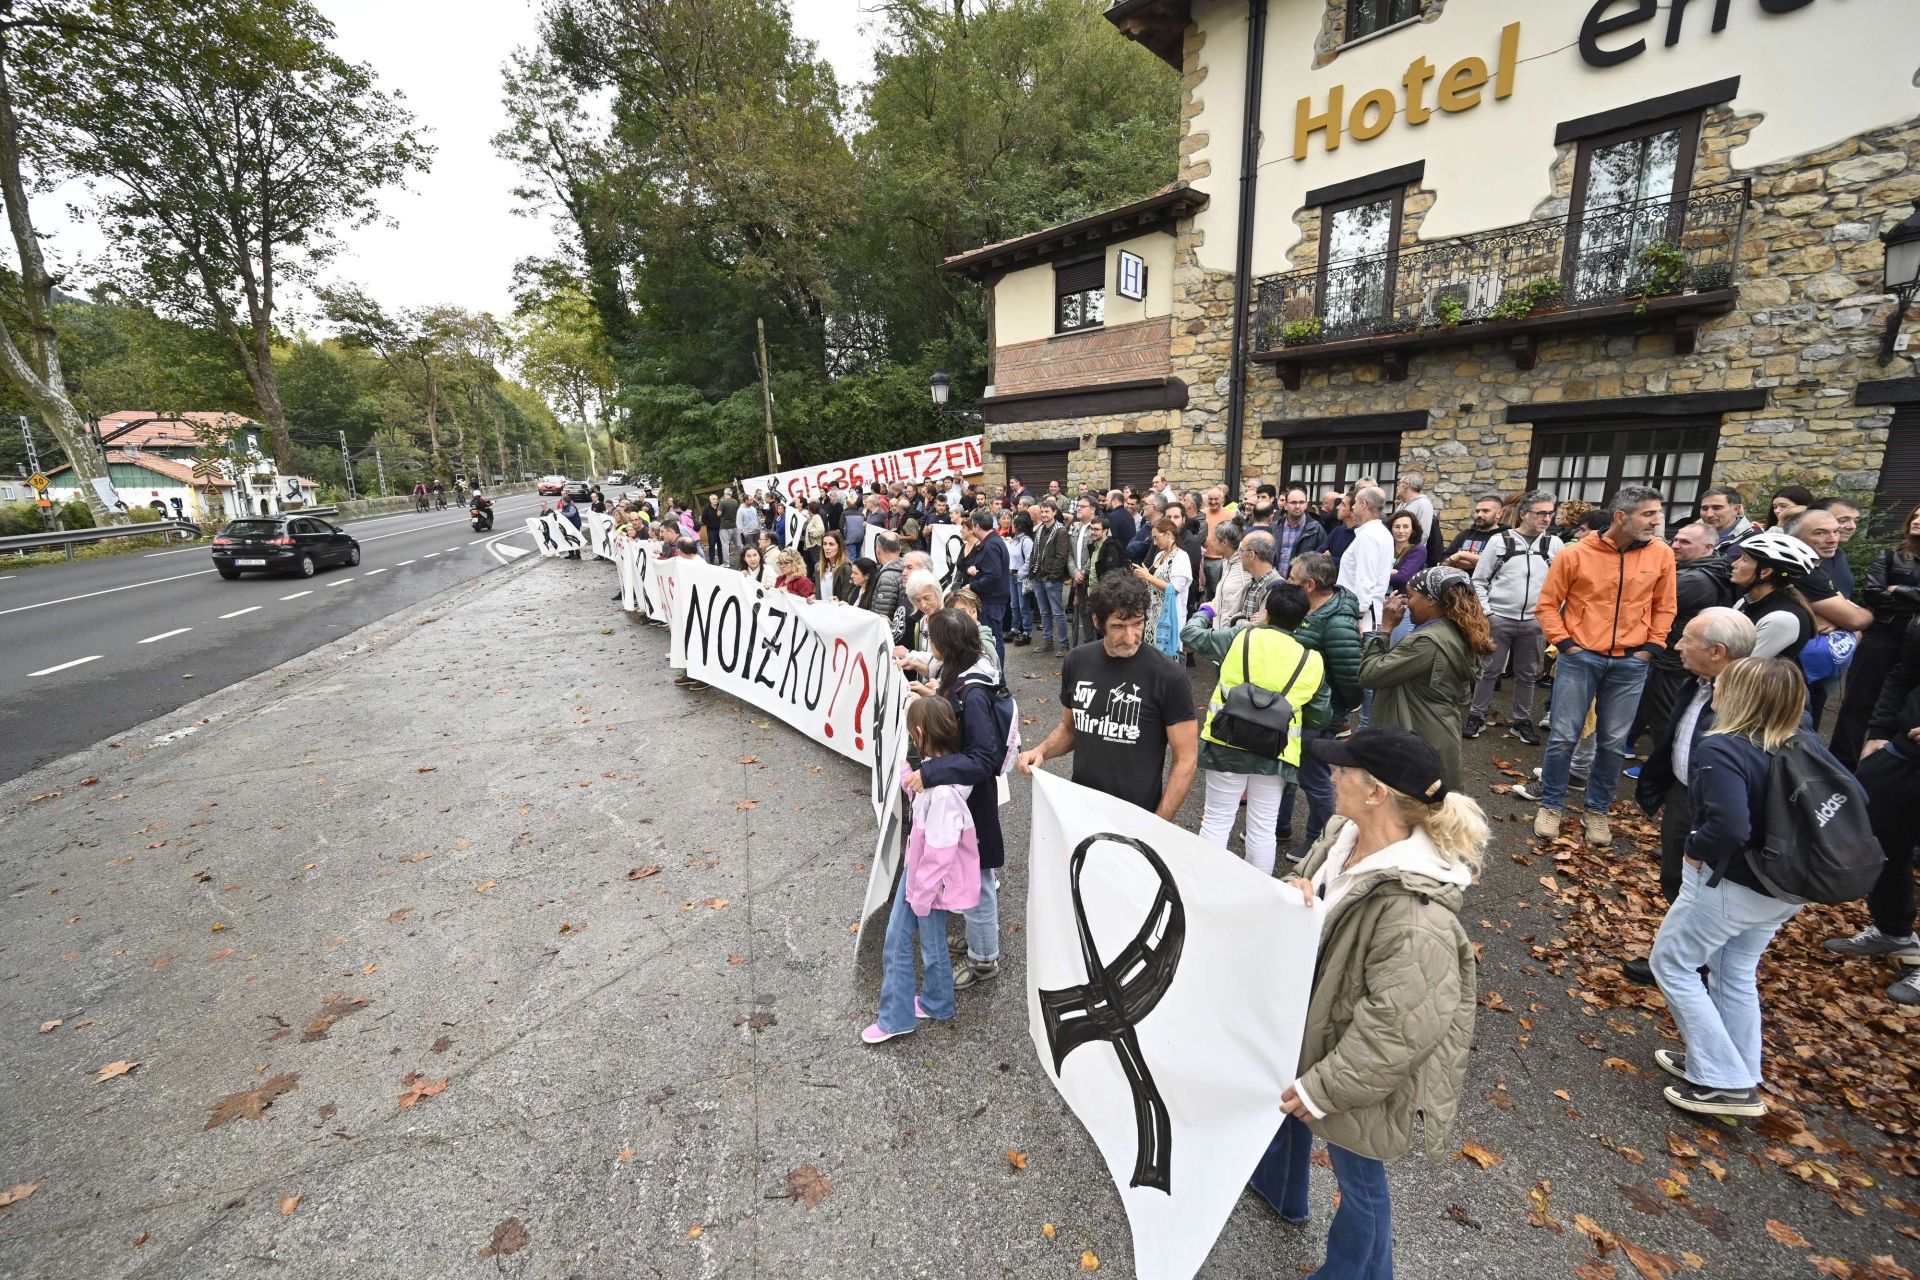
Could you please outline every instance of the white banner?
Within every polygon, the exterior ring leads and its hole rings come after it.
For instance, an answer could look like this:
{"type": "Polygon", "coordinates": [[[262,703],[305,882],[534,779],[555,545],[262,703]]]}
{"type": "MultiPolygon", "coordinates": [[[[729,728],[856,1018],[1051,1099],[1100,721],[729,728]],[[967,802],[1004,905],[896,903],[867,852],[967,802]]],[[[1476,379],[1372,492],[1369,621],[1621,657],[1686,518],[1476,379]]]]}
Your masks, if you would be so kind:
{"type": "Polygon", "coordinates": [[[904,708],[907,684],[892,661],[892,638],[886,621],[872,612],[838,604],[811,602],[763,587],[743,574],[696,559],[677,557],[654,564],[649,578],[660,581],[670,636],[670,665],[791,724],[803,734],[868,767],[876,816],[883,812],[897,778],[890,775],[904,755],[904,708]]]}
{"type": "MultiPolygon", "coordinates": [[[[944,585],[952,586],[953,566],[965,553],[965,540],[960,525],[931,525],[928,540],[928,551],[933,564],[933,571],[944,585]]],[[[875,525],[867,525],[860,554],[868,559],[875,559],[874,546],[878,534],[884,531],[875,525]]]]}
{"type": "Polygon", "coordinates": [[[538,516],[526,518],[526,524],[531,534],[535,549],[544,557],[555,557],[586,547],[585,537],[569,522],[551,511],[538,516]]]}
{"type": "Polygon", "coordinates": [[[1042,1065],[1098,1146],[1120,1191],[1133,1236],[1136,1275],[1142,1280],[1190,1280],[1201,1266],[1282,1119],[1280,1095],[1295,1078],[1322,918],[1296,891],[1210,843],[1121,800],[1036,770],[1027,923],[1030,1032],[1042,1065]]]}
{"type": "Polygon", "coordinates": [[[896,482],[914,483],[977,474],[983,471],[983,436],[975,435],[944,442],[917,446],[819,466],[742,479],[737,490],[744,499],[757,490],[780,493],[788,502],[803,503],[831,488],[849,489],[896,482]]]}
{"type": "Polygon", "coordinates": [[[584,533],[595,557],[605,559],[613,559],[612,535],[614,522],[610,514],[582,511],[584,533]]]}

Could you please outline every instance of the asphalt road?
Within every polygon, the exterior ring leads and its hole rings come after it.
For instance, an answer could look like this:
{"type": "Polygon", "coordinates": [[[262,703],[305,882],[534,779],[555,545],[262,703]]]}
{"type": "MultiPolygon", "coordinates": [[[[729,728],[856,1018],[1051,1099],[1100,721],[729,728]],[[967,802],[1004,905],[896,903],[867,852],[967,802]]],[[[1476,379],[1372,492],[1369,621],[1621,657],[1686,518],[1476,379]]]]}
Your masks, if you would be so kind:
{"type": "Polygon", "coordinates": [[[531,549],[522,519],[538,511],[540,498],[525,494],[498,502],[493,532],[475,536],[462,509],[384,516],[343,523],[363,545],[358,568],[326,568],[310,579],[250,574],[232,582],[220,579],[204,546],[9,570],[0,560],[0,781],[14,777],[310,650],[471,577],[503,566],[531,549]]]}

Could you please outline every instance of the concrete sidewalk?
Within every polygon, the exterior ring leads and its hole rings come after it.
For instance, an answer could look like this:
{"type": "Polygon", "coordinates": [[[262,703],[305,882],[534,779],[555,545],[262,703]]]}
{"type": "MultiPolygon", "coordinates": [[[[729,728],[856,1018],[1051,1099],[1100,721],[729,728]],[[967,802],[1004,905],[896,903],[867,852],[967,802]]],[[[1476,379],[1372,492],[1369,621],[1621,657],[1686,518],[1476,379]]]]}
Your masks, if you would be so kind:
{"type": "MultiPolygon", "coordinates": [[[[487,1269],[536,1277],[1044,1277],[1079,1273],[1083,1249],[1119,1277],[1133,1274],[1125,1216],[1096,1152],[1046,1081],[1027,1038],[1022,980],[1026,787],[1008,810],[1007,971],[963,1000],[957,1024],[870,1050],[856,1036],[873,1014],[877,977],[854,969],[854,925],[875,833],[859,769],[746,706],[669,684],[663,631],[635,626],[607,601],[613,575],[604,565],[546,561],[496,574],[0,789],[0,843],[9,894],[1,942],[0,1185],[40,1184],[0,1215],[0,1275],[54,1277],[442,1277],[487,1269]]],[[[1594,1253],[1575,1215],[1704,1275],[1754,1277],[1819,1274],[1761,1228],[1770,1217],[1798,1228],[1821,1256],[1916,1255],[1878,1195],[1920,1199],[1911,1183],[1866,1192],[1864,1217],[1757,1158],[1765,1138],[1724,1129],[1726,1182],[1695,1175],[1687,1197],[1638,1210],[1620,1188],[1663,1176],[1669,1134],[1695,1141],[1696,1129],[1574,1040],[1595,1026],[1551,990],[1520,1046],[1508,1019],[1485,1015],[1454,1147],[1477,1141],[1503,1160],[1393,1166],[1398,1269],[1403,1276],[1564,1276],[1594,1253]],[[1527,1220],[1543,1180],[1558,1229],[1527,1220]]],[[[1203,1276],[1289,1276],[1318,1262],[1333,1186],[1323,1174],[1304,1232],[1243,1198],[1203,1276]]],[[[1470,931],[1486,943],[1482,985],[1523,998],[1534,877],[1497,850],[1469,903],[1470,931]]],[[[1027,714],[1050,721],[1055,669],[1023,650],[1011,673],[1027,714]]],[[[1614,1052],[1642,1058],[1659,1040],[1650,1016],[1627,1029],[1614,1052]]]]}

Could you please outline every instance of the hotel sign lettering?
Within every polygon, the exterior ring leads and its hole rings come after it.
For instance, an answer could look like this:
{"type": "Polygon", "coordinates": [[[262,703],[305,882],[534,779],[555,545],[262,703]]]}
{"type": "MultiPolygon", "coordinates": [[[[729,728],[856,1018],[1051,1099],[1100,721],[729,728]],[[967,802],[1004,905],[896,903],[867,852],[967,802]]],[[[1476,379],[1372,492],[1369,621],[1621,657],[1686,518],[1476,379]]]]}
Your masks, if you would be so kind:
{"type": "Polygon", "coordinates": [[[1322,133],[1327,151],[1340,147],[1343,131],[1361,142],[1381,135],[1401,116],[1412,127],[1423,124],[1433,117],[1435,107],[1446,113],[1459,113],[1479,105],[1490,80],[1494,99],[1504,99],[1512,95],[1517,64],[1521,26],[1515,22],[1502,29],[1493,67],[1479,57],[1462,58],[1442,72],[1423,56],[1415,58],[1400,81],[1399,89],[1380,87],[1359,95],[1348,110],[1344,84],[1331,87],[1324,110],[1317,110],[1313,97],[1298,100],[1292,158],[1305,160],[1314,133],[1322,133]],[[1426,97],[1430,85],[1435,89],[1432,106],[1426,97]]]}
{"type": "MultiPolygon", "coordinates": [[[[1411,62],[1397,86],[1374,88],[1349,101],[1346,85],[1334,85],[1322,106],[1313,96],[1297,100],[1292,155],[1295,160],[1307,160],[1314,135],[1320,133],[1326,151],[1338,150],[1345,135],[1362,142],[1378,137],[1402,118],[1409,127],[1425,124],[1436,112],[1459,113],[1480,105],[1489,87],[1496,101],[1512,96],[1518,63],[1521,23],[1504,26],[1492,65],[1478,57],[1462,58],[1443,72],[1422,55],[1411,62]]],[[[1595,0],[1576,36],[1581,57],[1590,67],[1605,68],[1628,62],[1646,52],[1649,41],[1643,36],[1622,43],[1602,42],[1654,20],[1664,7],[1667,13],[1663,43],[1669,48],[1679,43],[1689,10],[1711,13],[1710,31],[1716,35],[1727,28],[1733,0],[1595,0]]],[[[1808,7],[1814,0],[1747,0],[1767,15],[1783,15],[1808,7]]]]}
{"type": "MultiPolygon", "coordinates": [[[[1631,28],[1655,18],[1660,7],[1655,0],[1597,0],[1588,13],[1579,33],[1579,46],[1582,57],[1589,65],[1604,68],[1627,62],[1645,52],[1648,42],[1642,37],[1612,48],[1601,47],[1600,38],[1631,28]]],[[[1664,39],[1666,48],[1678,45],[1689,0],[1668,0],[1668,17],[1664,39]]],[[[1776,15],[1789,13],[1807,6],[1813,0],[1757,0],[1763,13],[1776,15]]],[[[1731,0],[1706,0],[1712,7],[1711,33],[1718,34],[1728,26],[1731,0]]]]}

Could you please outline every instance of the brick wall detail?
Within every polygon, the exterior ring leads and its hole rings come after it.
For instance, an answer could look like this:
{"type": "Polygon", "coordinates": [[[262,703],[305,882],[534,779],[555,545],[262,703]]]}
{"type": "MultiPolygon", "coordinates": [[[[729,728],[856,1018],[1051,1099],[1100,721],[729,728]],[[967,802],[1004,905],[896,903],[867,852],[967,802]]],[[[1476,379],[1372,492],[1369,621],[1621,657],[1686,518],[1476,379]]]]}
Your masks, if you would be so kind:
{"type": "Polygon", "coordinates": [[[1102,384],[1165,376],[1169,373],[1170,317],[1162,317],[1001,347],[996,351],[995,390],[999,395],[1102,384]]]}

